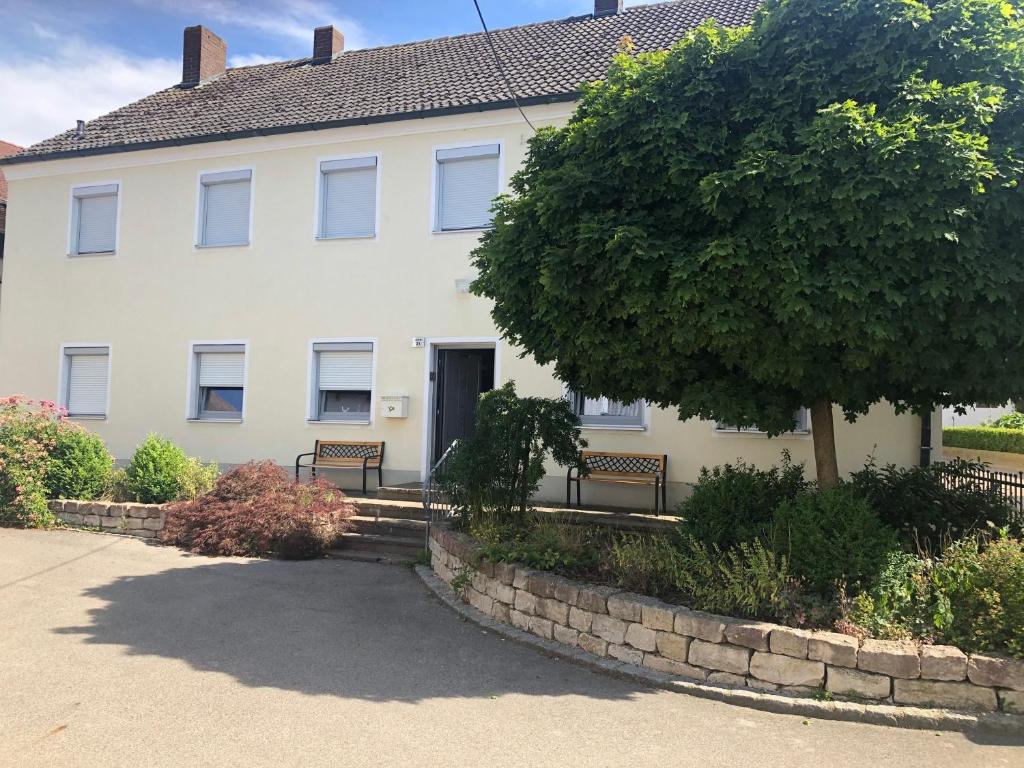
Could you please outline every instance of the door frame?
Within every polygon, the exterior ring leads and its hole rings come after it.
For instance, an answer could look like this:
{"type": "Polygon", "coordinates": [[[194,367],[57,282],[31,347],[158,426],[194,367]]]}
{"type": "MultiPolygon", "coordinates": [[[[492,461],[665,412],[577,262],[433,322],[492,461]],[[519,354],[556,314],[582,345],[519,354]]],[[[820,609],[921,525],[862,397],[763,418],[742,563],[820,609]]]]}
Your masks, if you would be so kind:
{"type": "Polygon", "coordinates": [[[430,468],[430,457],[433,440],[436,388],[431,376],[436,370],[439,349],[494,349],[494,387],[498,388],[503,383],[501,379],[501,338],[493,336],[479,336],[477,337],[431,337],[425,339],[424,348],[425,357],[424,368],[423,421],[421,457],[421,481],[426,481],[430,468]]]}

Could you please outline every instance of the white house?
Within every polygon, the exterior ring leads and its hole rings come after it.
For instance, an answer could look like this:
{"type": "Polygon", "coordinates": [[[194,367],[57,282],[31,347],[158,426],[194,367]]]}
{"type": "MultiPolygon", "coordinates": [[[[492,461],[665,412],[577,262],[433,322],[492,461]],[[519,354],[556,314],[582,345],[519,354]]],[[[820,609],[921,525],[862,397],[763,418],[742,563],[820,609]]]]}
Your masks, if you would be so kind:
{"type": "MultiPolygon", "coordinates": [[[[120,460],[151,430],[169,436],[192,454],[230,464],[270,457],[288,465],[318,439],[385,440],[384,483],[419,482],[449,441],[472,428],[474,402],[481,391],[514,378],[521,393],[561,396],[564,385],[498,337],[486,301],[468,294],[469,253],[488,224],[490,202],[522,162],[530,134],[482,33],[346,52],[341,33],[329,27],[316,29],[312,58],[226,70],[226,44],[208,29],[193,26],[184,32],[183,82],[25,150],[3,162],[10,186],[3,297],[0,307],[0,392],[56,399],[100,435],[120,460]]],[[[520,106],[535,126],[564,124],[574,108],[581,82],[600,78],[627,34],[639,52],[668,48],[709,16],[732,26],[749,22],[757,0],[684,0],[622,10],[621,2],[598,0],[590,15],[494,31],[492,41],[520,106]]],[[[791,434],[772,440],[633,403],[574,398],[594,449],[667,454],[670,497],[679,499],[702,467],[742,458],[771,465],[786,448],[814,474],[807,416],[798,413],[791,434]]],[[[919,460],[921,420],[881,404],[851,426],[836,414],[840,469],[855,470],[869,457],[906,466],[919,460]]],[[[585,491],[589,499],[648,502],[647,491],[610,487],[585,491]]],[[[551,499],[564,497],[564,475],[552,472],[542,492],[551,499]]],[[[349,485],[359,480],[352,472],[338,479],[349,485]]]]}

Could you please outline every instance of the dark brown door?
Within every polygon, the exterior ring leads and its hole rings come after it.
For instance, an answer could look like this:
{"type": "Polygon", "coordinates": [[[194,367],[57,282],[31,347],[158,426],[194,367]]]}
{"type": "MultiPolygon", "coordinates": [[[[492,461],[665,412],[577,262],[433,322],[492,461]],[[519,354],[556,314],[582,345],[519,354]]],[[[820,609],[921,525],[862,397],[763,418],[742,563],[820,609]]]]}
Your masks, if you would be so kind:
{"type": "Polygon", "coordinates": [[[494,349],[439,349],[435,377],[434,451],[432,461],[437,461],[454,440],[466,437],[472,434],[475,424],[477,402],[481,394],[492,389],[494,382],[494,349]]]}

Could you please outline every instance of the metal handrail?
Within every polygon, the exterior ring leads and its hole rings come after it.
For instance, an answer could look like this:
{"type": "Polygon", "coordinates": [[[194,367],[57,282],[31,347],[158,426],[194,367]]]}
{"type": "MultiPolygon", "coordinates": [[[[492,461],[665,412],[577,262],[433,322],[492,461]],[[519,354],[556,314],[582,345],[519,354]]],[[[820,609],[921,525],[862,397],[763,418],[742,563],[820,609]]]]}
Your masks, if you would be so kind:
{"type": "Polygon", "coordinates": [[[437,477],[454,455],[459,445],[459,440],[454,440],[430,470],[423,486],[422,495],[422,501],[426,522],[426,535],[425,546],[429,547],[430,526],[441,517],[450,517],[453,506],[451,500],[442,490],[437,481],[437,477]]]}

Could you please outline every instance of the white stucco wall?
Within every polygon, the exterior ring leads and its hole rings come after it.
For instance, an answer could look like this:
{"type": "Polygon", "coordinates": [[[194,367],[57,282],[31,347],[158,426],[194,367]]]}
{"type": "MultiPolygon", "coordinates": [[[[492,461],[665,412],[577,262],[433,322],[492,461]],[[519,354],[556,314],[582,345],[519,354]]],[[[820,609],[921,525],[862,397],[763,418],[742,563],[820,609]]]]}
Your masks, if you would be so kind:
{"type": "MultiPolygon", "coordinates": [[[[109,343],[112,347],[111,406],[106,420],[89,422],[119,459],[127,458],[148,431],[166,434],[192,454],[230,464],[269,457],[288,465],[317,438],[385,440],[387,481],[419,480],[426,461],[427,350],[412,347],[413,337],[497,339],[486,300],[455,292],[455,280],[472,276],[468,258],[478,233],[432,233],[433,150],[436,146],[481,141],[502,141],[505,180],[523,159],[529,130],[515,111],[503,111],[64,160],[9,167],[10,207],[0,323],[0,393],[22,393],[39,398],[57,399],[61,343],[109,343]],[[306,419],[311,338],[366,337],[376,339],[376,395],[409,395],[410,417],[398,420],[375,417],[371,425],[309,424],[306,419]],[[376,239],[315,241],[317,162],[325,156],[376,152],[380,158],[380,228],[376,239]],[[202,423],[186,420],[190,340],[247,340],[249,353],[244,424],[202,423]],[[194,248],[198,173],[238,167],[253,168],[254,222],[249,247],[194,248]],[[72,185],[113,181],[121,183],[118,253],[113,256],[68,258],[69,193],[72,185]]],[[[758,436],[717,434],[709,422],[679,422],[674,412],[653,411],[646,431],[587,430],[592,448],[668,454],[672,495],[677,498],[702,467],[738,458],[770,465],[785,447],[814,474],[810,436],[768,439],[758,436]]],[[[855,424],[836,423],[841,469],[854,470],[873,452],[880,462],[913,463],[918,458],[919,420],[880,405],[855,424]]],[[[545,370],[498,342],[498,383],[514,378],[522,394],[560,395],[563,387],[545,370]]],[[[531,108],[531,118],[540,123],[564,120],[567,107],[531,108]]],[[[552,498],[564,496],[564,476],[558,471],[544,487],[552,498]]],[[[592,485],[584,493],[592,501],[601,492],[592,485]]],[[[625,500],[618,489],[608,489],[612,499],[625,500]]]]}

